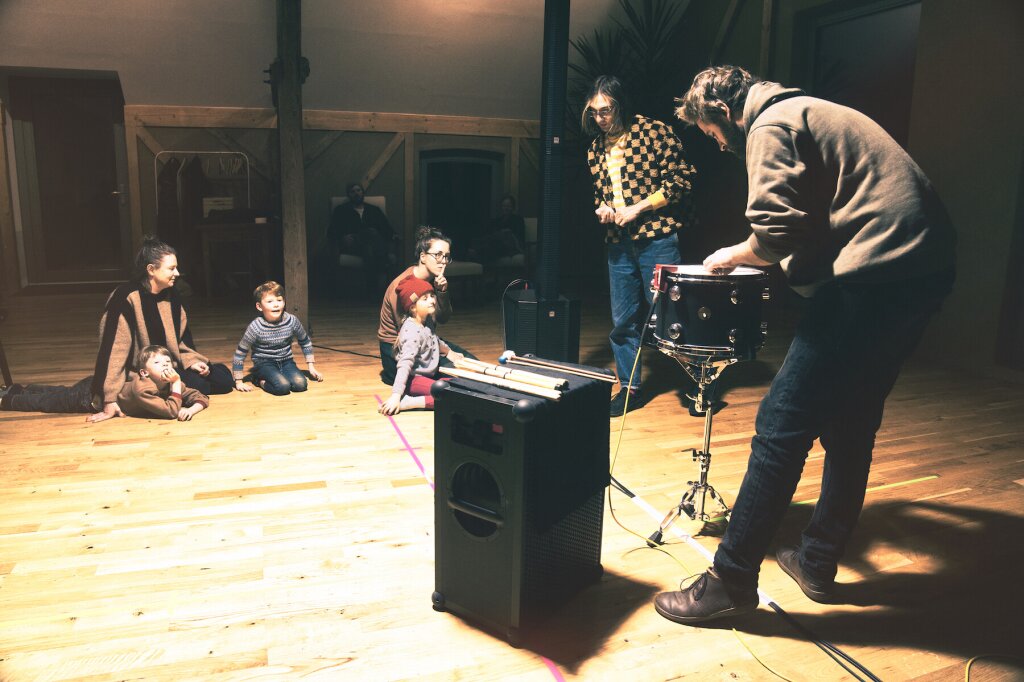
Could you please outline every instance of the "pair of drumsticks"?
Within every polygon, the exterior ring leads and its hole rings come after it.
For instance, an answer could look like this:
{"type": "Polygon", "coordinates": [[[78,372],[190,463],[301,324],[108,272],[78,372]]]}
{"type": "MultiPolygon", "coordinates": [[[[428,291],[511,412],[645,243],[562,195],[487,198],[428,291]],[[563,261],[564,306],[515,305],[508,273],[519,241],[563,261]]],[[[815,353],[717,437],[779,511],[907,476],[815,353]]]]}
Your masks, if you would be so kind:
{"type": "Polygon", "coordinates": [[[574,367],[568,367],[536,358],[519,356],[512,351],[507,351],[499,357],[500,366],[468,358],[464,358],[455,363],[455,367],[441,367],[440,371],[448,375],[470,379],[508,389],[540,396],[554,400],[560,400],[561,392],[569,385],[566,380],[536,373],[502,366],[509,364],[516,364],[546,368],[598,380],[614,382],[616,378],[600,373],[574,367]]]}

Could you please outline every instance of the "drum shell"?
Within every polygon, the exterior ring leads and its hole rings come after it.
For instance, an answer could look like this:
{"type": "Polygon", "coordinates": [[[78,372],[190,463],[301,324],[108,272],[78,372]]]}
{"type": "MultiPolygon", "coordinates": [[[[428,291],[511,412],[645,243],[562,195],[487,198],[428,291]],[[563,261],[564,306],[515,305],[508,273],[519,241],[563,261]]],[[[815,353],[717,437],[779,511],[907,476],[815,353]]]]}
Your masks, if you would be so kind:
{"type": "Polygon", "coordinates": [[[655,346],[684,355],[708,355],[746,360],[753,359],[764,342],[762,319],[767,279],[765,274],[734,276],[697,276],[666,272],[663,290],[656,305],[656,318],[651,324],[655,346]]]}

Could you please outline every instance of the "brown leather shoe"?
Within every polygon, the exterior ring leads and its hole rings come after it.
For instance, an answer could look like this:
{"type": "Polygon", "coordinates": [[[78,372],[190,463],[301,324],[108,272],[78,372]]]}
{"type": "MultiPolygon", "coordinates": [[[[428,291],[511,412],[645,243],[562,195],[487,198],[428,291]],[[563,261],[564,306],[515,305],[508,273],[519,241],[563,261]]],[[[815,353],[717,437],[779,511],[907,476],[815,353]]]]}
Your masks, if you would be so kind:
{"type": "Polygon", "coordinates": [[[714,572],[713,567],[709,569],[684,590],[660,593],[655,598],[655,609],[662,616],[677,623],[693,624],[719,618],[744,614],[756,610],[759,601],[756,589],[740,589],[729,586],[714,572]]]}

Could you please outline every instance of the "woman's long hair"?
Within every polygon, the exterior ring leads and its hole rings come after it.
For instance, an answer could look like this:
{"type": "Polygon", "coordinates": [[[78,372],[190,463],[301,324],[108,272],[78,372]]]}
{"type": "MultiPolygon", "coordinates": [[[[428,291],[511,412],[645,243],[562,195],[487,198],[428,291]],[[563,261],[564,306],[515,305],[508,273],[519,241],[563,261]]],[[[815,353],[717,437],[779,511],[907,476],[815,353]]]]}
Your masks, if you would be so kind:
{"type": "Polygon", "coordinates": [[[614,108],[614,119],[613,131],[621,131],[626,129],[631,125],[634,114],[632,103],[625,86],[620,79],[613,75],[601,75],[596,78],[588,91],[584,101],[581,123],[581,129],[592,138],[603,134],[592,118],[589,103],[598,95],[604,95],[612,104],[614,108]]]}

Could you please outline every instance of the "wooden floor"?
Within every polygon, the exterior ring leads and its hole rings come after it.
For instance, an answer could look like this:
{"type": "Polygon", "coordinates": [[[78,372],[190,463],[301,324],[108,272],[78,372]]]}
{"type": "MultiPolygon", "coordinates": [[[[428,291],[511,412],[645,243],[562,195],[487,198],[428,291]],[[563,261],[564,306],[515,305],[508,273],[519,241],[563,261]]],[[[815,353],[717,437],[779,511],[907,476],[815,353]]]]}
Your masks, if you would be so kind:
{"type": "MultiPolygon", "coordinates": [[[[854,679],[765,603],[755,614],[701,629],[673,624],[653,611],[652,595],[705,568],[718,541],[691,523],[677,523],[665,552],[648,549],[636,534],[648,536],[698,472],[683,450],[702,445],[703,422],[688,415],[679,391],[687,386],[673,360],[657,355],[647,363],[653,402],[627,416],[613,474],[638,496],[611,495],[618,524],[605,512],[601,582],[586,589],[516,648],[460,619],[433,609],[433,415],[409,412],[390,420],[377,414],[377,400],[390,390],[377,377],[376,306],[324,301],[313,306],[314,337],[318,362],[327,379],[304,394],[275,398],[259,392],[219,396],[191,423],[126,418],[89,426],[82,415],[0,414],[0,681],[85,680],[772,680],[763,663],[791,680],[854,679]]],[[[861,525],[838,578],[849,585],[847,605],[825,606],[809,601],[769,557],[762,568],[761,591],[815,635],[836,645],[882,679],[961,680],[967,660],[980,655],[1020,655],[1024,545],[1024,386],[1019,377],[947,371],[917,364],[906,369],[888,403],[861,525]]],[[[102,295],[15,297],[0,332],[16,381],[69,384],[91,373],[102,295]]],[[[777,307],[769,344],[757,362],[736,364],[721,379],[728,405],[715,419],[711,483],[732,503],[744,472],[755,409],[788,344],[785,307],[777,307]]],[[[194,302],[190,307],[197,346],[217,361],[226,362],[252,312],[247,304],[194,302]]],[[[503,349],[497,304],[460,309],[444,334],[492,362],[503,349]]],[[[822,451],[814,450],[778,541],[796,542],[820,482],[822,451]]],[[[584,312],[581,360],[609,367],[607,303],[598,300],[584,312]]],[[[972,679],[1021,679],[1021,662],[986,657],[973,665],[972,679]]],[[[619,443],[615,421],[610,445],[619,443]]]]}

